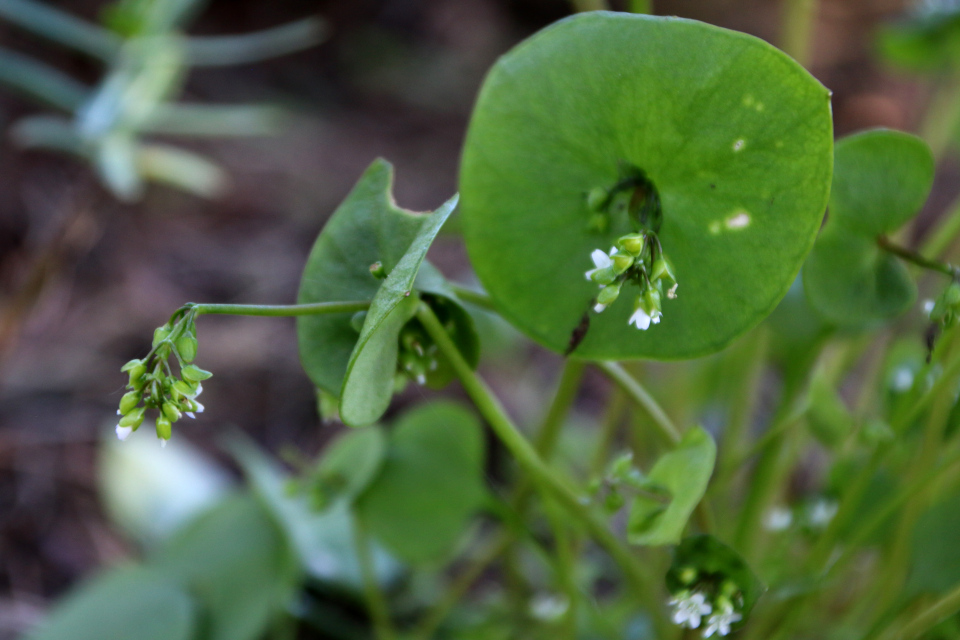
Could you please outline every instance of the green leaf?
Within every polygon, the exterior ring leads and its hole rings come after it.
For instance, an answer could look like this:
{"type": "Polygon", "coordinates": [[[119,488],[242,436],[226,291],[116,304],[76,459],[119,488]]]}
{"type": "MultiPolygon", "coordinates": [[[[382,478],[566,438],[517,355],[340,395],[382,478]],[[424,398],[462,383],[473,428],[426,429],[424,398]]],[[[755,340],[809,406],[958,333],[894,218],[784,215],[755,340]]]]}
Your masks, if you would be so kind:
{"type": "Polygon", "coordinates": [[[351,501],[362,493],[373,480],[382,467],[386,454],[387,440],[382,429],[378,427],[370,427],[345,433],[325,449],[324,453],[317,467],[316,475],[322,478],[325,483],[331,483],[337,487],[336,497],[351,501]]]}
{"type": "Polygon", "coordinates": [[[788,56],[756,38],[689,20],[593,11],[565,19],[529,39],[499,60],[485,81],[467,135],[461,170],[462,217],[467,247],[480,280],[503,315],[532,338],[555,351],[564,351],[598,289],[584,278],[593,249],[608,249],[616,238],[631,229],[626,215],[612,216],[607,232],[591,231],[587,193],[616,183],[622,162],[643,170],[659,191],[663,210],[662,245],[675,267],[679,282],[678,299],[663,301],[663,322],[643,332],[628,326],[636,286],[625,286],[620,299],[600,315],[590,314],[590,327],[575,356],[600,359],[693,357],[718,350],[766,316],[787,291],[811,246],[825,210],[832,172],[832,126],[828,91],[788,56]]]}
{"type": "MultiPolygon", "coordinates": [[[[884,27],[879,31],[877,40],[880,52],[896,66],[915,71],[937,71],[956,67],[960,57],[960,13],[953,9],[951,3],[940,3],[945,10],[924,12],[918,11],[907,19],[884,27]]],[[[930,3],[921,3],[926,7],[930,7],[930,3]]]]}
{"type": "Polygon", "coordinates": [[[960,545],[956,544],[957,531],[960,530],[960,493],[955,493],[941,500],[920,517],[913,529],[911,573],[905,590],[912,595],[923,593],[945,593],[956,587],[960,579],[960,545]]]}
{"type": "Polygon", "coordinates": [[[347,367],[340,396],[340,416],[344,423],[351,426],[362,426],[371,424],[380,418],[388,407],[394,391],[394,382],[397,369],[398,342],[400,330],[413,316],[419,303],[419,296],[413,294],[418,272],[435,237],[456,206],[459,197],[455,195],[432,214],[423,222],[416,236],[403,256],[389,274],[374,297],[347,367]]]}
{"type": "Polygon", "coordinates": [[[828,321],[841,326],[856,328],[868,328],[898,316],[910,308],[917,296],[916,285],[905,266],[894,256],[880,249],[873,240],[846,230],[831,220],[825,227],[803,269],[804,288],[811,306],[828,321]]]}
{"type": "Polygon", "coordinates": [[[835,149],[834,174],[830,200],[830,217],[851,231],[873,238],[896,230],[913,217],[920,209],[928,197],[934,178],[934,159],[928,146],[921,138],[905,133],[891,130],[877,129],[848,136],[837,142],[835,149]]]}
{"type": "Polygon", "coordinates": [[[470,517],[481,505],[485,496],[483,480],[484,445],[480,426],[475,416],[460,406],[449,402],[437,402],[421,406],[404,416],[390,434],[387,459],[379,475],[356,502],[356,511],[374,537],[400,558],[413,564],[439,560],[452,551],[470,517]]]}
{"type": "Polygon", "coordinates": [[[713,471],[716,455],[716,446],[711,436],[699,426],[687,431],[675,449],[661,456],[647,476],[647,480],[666,489],[672,498],[665,508],[662,502],[644,495],[636,496],[631,507],[628,525],[628,534],[631,544],[654,545],[674,544],[679,542],[691,514],[704,495],[713,471]]]}
{"type": "Polygon", "coordinates": [[[672,594],[692,586],[683,582],[682,578],[689,568],[694,570],[704,585],[718,585],[725,579],[731,580],[739,587],[743,600],[742,619],[731,628],[737,629],[745,623],[751,610],[766,588],[738,553],[711,535],[698,535],[686,538],[675,548],[673,561],[666,575],[667,588],[672,594]]]}
{"type": "MultiPolygon", "coordinates": [[[[363,580],[355,544],[354,526],[350,502],[346,500],[336,501],[323,511],[316,511],[305,495],[293,495],[287,490],[290,478],[279,466],[249,440],[237,437],[228,440],[228,448],[242,468],[253,490],[285,534],[301,565],[312,578],[358,594],[362,594],[363,580]]],[[[373,546],[373,566],[379,582],[384,585],[395,579],[400,571],[399,563],[379,546],[373,546]]],[[[358,444],[365,436],[361,435],[378,429],[352,431],[344,438],[358,444]]]]}
{"type": "Polygon", "coordinates": [[[172,538],[168,544],[150,559],[150,564],[178,581],[196,597],[206,617],[208,640],[253,640],[260,637],[271,620],[289,601],[299,583],[299,573],[282,533],[255,499],[247,495],[238,495],[230,498],[172,538]]]}
{"type": "Polygon", "coordinates": [[[84,583],[58,604],[47,619],[34,631],[26,635],[27,640],[152,640],[190,640],[196,637],[196,611],[192,599],[176,583],[157,570],[138,567],[127,567],[111,571],[84,583]]]}

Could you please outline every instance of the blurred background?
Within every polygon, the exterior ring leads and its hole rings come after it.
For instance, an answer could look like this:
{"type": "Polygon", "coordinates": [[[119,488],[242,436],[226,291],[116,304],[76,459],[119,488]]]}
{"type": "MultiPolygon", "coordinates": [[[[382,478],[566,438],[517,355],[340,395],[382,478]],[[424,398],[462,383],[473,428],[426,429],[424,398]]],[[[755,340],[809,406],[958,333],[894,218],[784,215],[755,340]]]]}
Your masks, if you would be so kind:
{"type": "MultiPolygon", "coordinates": [[[[115,526],[116,510],[101,501],[101,440],[111,436],[125,378],[119,366],[149,351],[152,331],[184,302],[293,303],[304,261],[323,223],[373,158],[383,156],[396,166],[396,202],[412,210],[433,209],[456,191],[459,149],[476,92],[491,62],[520,40],[575,9],[561,0],[274,0],[211,0],[189,25],[190,35],[213,36],[253,32],[313,16],[323,19],[314,44],[292,53],[242,65],[199,67],[184,75],[181,98],[193,104],[273,104],[285,110],[279,130],[262,135],[185,138],[154,136],[209,159],[222,169],[207,198],[155,183],[124,198],[106,186],[87,161],[14,142],[15,122],[51,111],[19,92],[0,87],[0,639],[12,638],[38,620],[52,601],[95,568],[137,554],[136,545],[115,526]]],[[[217,444],[219,436],[239,429],[276,456],[293,450],[312,458],[339,428],[319,422],[313,387],[299,367],[293,320],[205,317],[199,322],[199,365],[216,373],[203,394],[208,411],[197,420],[176,425],[174,440],[189,441],[226,470],[196,479],[197,492],[229,482],[236,468],[217,444]]],[[[905,11],[903,0],[824,0],[818,4],[807,66],[832,92],[837,135],[877,125],[917,132],[936,91],[938,77],[909,75],[887,67],[875,53],[875,30],[905,11]]],[[[654,0],[656,14],[685,16],[750,33],[779,45],[783,6],[777,0],[654,0]]],[[[520,340],[508,367],[482,364],[519,421],[528,423],[553,381],[559,359],[520,340]]],[[[6,0],[0,0],[0,47],[44,63],[91,87],[101,81],[104,66],[90,57],[41,38],[3,18],[6,0]]],[[[920,235],[958,194],[956,157],[944,152],[932,197],[914,232],[920,235]]],[[[469,283],[469,270],[462,247],[455,237],[441,237],[430,257],[450,277],[469,283]]],[[[100,21],[106,3],[95,0],[52,1],[48,3],[92,22],[100,21]]],[[[601,379],[588,377],[579,410],[591,412],[607,390],[601,379]]],[[[425,393],[412,387],[391,409],[395,413],[425,393]]],[[[115,469],[113,482],[148,482],[115,469]]],[[[140,440],[157,447],[148,433],[140,440]]]]}

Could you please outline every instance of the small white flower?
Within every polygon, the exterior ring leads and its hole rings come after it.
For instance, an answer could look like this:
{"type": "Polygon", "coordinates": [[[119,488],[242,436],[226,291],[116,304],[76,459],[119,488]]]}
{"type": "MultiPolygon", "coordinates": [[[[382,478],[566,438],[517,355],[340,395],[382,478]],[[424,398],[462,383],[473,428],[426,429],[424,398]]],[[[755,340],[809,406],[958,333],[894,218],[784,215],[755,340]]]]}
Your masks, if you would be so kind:
{"type": "Polygon", "coordinates": [[[934,301],[930,299],[924,301],[923,306],[923,310],[925,314],[929,317],[935,305],[934,301]]]}
{"type": "Polygon", "coordinates": [[[613,265],[611,257],[616,251],[616,247],[613,247],[608,254],[599,249],[594,250],[590,255],[595,267],[595,268],[585,272],[585,276],[588,281],[592,281],[591,276],[595,272],[609,267],[613,265]]]}
{"type": "Polygon", "coordinates": [[[779,506],[773,508],[768,512],[764,522],[765,528],[770,531],[782,531],[789,528],[793,520],[792,511],[785,507],[779,506]]]}
{"type": "Polygon", "coordinates": [[[533,617],[545,621],[555,621],[562,617],[566,612],[569,607],[569,600],[565,597],[552,594],[537,594],[532,600],[530,604],[530,612],[533,617]]]}
{"type": "Polygon", "coordinates": [[[735,613],[731,604],[725,603],[719,612],[715,613],[708,618],[707,622],[707,626],[703,633],[703,638],[709,638],[715,633],[720,636],[727,636],[730,632],[730,625],[741,620],[742,616],[738,613],[735,613]]]}
{"type": "Polygon", "coordinates": [[[912,388],[914,380],[914,373],[909,367],[902,367],[897,369],[893,377],[891,385],[894,391],[903,392],[910,390],[912,388]]]}
{"type": "Polygon", "coordinates": [[[123,427],[118,424],[116,428],[116,434],[119,440],[122,441],[126,440],[129,435],[133,432],[133,427],[123,427]]]}
{"type": "Polygon", "coordinates": [[[635,324],[638,329],[643,330],[648,329],[651,323],[651,317],[641,308],[637,308],[628,320],[628,324],[635,324]]]}
{"type": "Polygon", "coordinates": [[[838,507],[837,502],[824,499],[820,499],[812,506],[809,512],[809,522],[811,526],[818,528],[825,528],[837,513],[838,507]]]}
{"type": "Polygon", "coordinates": [[[702,617],[709,615],[712,610],[711,604],[707,603],[704,594],[697,592],[685,592],[669,601],[669,604],[676,608],[672,616],[673,622],[680,626],[685,626],[690,629],[695,629],[699,627],[701,622],[702,617]]]}
{"type": "Polygon", "coordinates": [[[596,313],[600,313],[600,312],[604,311],[607,306],[608,305],[597,303],[593,308],[596,313]]]}
{"type": "Polygon", "coordinates": [[[160,438],[160,444],[161,448],[165,448],[167,445],[168,440],[160,438]]]}
{"type": "Polygon", "coordinates": [[[202,383],[198,383],[196,391],[189,397],[192,399],[197,397],[201,394],[203,390],[202,383]]]}

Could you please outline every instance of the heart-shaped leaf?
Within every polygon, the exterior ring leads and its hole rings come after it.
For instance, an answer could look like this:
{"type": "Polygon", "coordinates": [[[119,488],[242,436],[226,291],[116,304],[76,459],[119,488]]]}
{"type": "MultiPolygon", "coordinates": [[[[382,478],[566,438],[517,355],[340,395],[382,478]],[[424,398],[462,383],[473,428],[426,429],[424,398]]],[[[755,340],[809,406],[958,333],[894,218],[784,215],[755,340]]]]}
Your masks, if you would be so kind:
{"type": "Polygon", "coordinates": [[[344,423],[353,426],[361,426],[371,424],[380,418],[388,407],[394,391],[394,382],[397,370],[398,341],[401,328],[412,318],[420,297],[414,294],[414,286],[419,270],[429,248],[440,229],[456,206],[458,196],[454,196],[426,219],[403,256],[391,270],[374,297],[347,367],[340,396],[340,416],[344,423]]]}
{"type": "Polygon", "coordinates": [[[481,506],[486,494],[483,482],[484,447],[481,429],[477,418],[459,405],[448,402],[437,402],[421,406],[404,416],[390,434],[386,461],[380,473],[356,502],[356,511],[374,537],[400,558],[414,564],[441,559],[452,550],[472,514],[481,506]]]}
{"type": "Polygon", "coordinates": [[[878,129],[847,136],[836,143],[833,184],[830,196],[830,218],[851,231],[873,238],[894,231],[916,215],[928,197],[934,178],[934,159],[928,145],[918,137],[898,131],[878,129]]]}
{"type": "Polygon", "coordinates": [[[811,247],[825,210],[832,172],[832,128],[829,92],[792,59],[757,38],[689,20],[593,11],[572,17],[545,29],[500,59],[485,81],[469,127],[461,169],[462,218],[469,255],[480,279],[504,317],[537,341],[556,351],[565,351],[591,305],[598,287],[584,278],[595,249],[607,250],[616,238],[631,230],[626,214],[610,214],[606,231],[596,232],[588,195],[615,186],[625,168],[642,171],[658,192],[662,206],[661,246],[675,267],[679,287],[677,300],[663,300],[663,321],[644,332],[628,326],[636,286],[624,286],[621,298],[601,314],[589,316],[589,329],[573,355],[600,359],[693,357],[718,350],[766,316],[786,292],[811,247]]]}
{"type": "Polygon", "coordinates": [[[643,495],[637,496],[631,507],[628,528],[629,541],[634,544],[647,545],[675,544],[680,541],[690,515],[703,497],[713,471],[716,455],[716,445],[711,436],[699,426],[687,431],[675,449],[664,454],[654,465],[647,477],[649,482],[664,488],[672,498],[665,508],[662,501],[643,495]]]}

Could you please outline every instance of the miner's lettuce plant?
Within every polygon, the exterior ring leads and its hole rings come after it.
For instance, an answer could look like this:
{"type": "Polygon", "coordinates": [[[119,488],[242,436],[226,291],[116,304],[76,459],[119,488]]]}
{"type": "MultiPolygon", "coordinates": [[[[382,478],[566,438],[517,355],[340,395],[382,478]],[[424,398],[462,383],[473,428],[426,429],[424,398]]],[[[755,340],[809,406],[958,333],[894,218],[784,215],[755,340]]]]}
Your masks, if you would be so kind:
{"type": "Polygon", "coordinates": [[[138,566],[115,570],[78,591],[33,637],[39,639],[125,637],[174,639],[292,637],[298,625],[315,627],[326,637],[429,638],[649,638],[710,637],[949,638],[960,629],[960,572],[955,540],[958,470],[960,269],[899,242],[930,193],[935,162],[925,142],[906,133],[874,129],[833,142],[829,91],[788,56],[756,38],[688,20],[598,12],[562,20],[519,45],[493,65],[478,98],[464,146],[459,193],[430,213],[409,212],[393,203],[391,164],[376,159],[321,231],[306,263],[297,304],[275,306],[189,303],[157,330],[151,352],[129,363],[116,435],[137,440],[151,423],[162,443],[202,408],[196,397],[217,379],[199,367],[197,323],[206,314],[296,316],[302,363],[324,410],[352,428],[292,478],[246,441],[229,445],[251,485],[161,544],[138,566]],[[502,317],[532,341],[565,358],[554,395],[533,438],[512,419],[477,370],[491,315],[502,317]],[[467,250],[482,289],[452,282],[426,259],[431,244],[451,215],[459,215],[467,250]],[[597,368],[615,385],[603,417],[586,430],[567,418],[585,370],[597,368]],[[442,389],[457,381],[470,402],[427,401],[382,424],[395,395],[410,384],[442,389]],[[485,424],[517,465],[508,482],[489,482],[485,424]],[[818,484],[798,478],[801,451],[815,451],[828,470],[818,484]],[[364,603],[368,625],[331,608],[330,591],[364,603]],[[935,279],[933,300],[917,305],[920,270],[935,279]],[[641,367],[635,361],[692,360],[641,367]]]}

